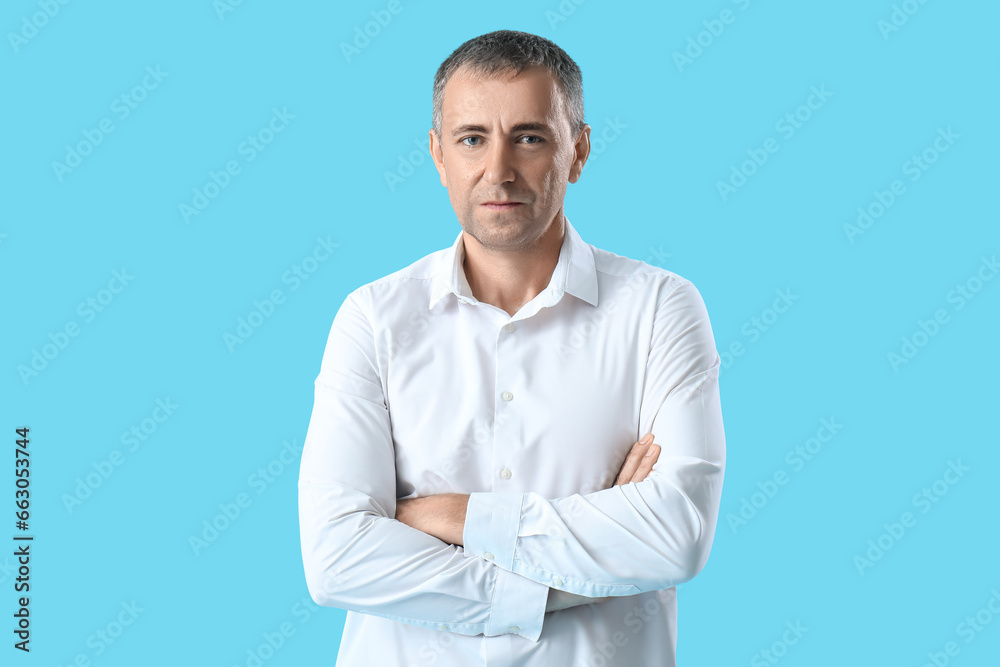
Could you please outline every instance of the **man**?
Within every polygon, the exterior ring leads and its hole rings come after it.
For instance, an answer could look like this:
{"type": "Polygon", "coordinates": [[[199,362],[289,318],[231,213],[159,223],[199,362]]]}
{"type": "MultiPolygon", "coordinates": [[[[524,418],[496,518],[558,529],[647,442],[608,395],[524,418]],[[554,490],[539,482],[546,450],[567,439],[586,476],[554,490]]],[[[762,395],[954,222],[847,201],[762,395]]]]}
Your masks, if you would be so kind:
{"type": "MultiPolygon", "coordinates": [[[[567,184],[577,182],[589,153],[590,127],[583,122],[582,80],[577,66],[555,43],[527,33],[499,31],[467,41],[442,64],[435,79],[431,153],[462,228],[454,244],[350,293],[335,316],[315,388],[315,403],[302,455],[299,490],[302,549],[308,589],[318,604],[348,609],[338,666],[674,665],[676,641],[676,587],[703,569],[713,540],[723,479],[725,451],[718,383],[719,360],[704,302],[691,282],[666,270],[595,248],[583,241],[562,211],[567,184]]],[[[591,224],[623,224],[618,220],[593,220],[591,224]]]]}

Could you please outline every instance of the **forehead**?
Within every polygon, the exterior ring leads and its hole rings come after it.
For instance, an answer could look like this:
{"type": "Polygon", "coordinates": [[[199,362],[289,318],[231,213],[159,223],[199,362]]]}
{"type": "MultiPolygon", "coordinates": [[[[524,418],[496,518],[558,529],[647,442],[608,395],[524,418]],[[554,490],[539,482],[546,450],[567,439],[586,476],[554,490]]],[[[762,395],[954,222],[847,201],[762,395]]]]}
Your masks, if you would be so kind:
{"type": "Polygon", "coordinates": [[[442,124],[447,126],[498,119],[507,122],[554,120],[565,111],[557,78],[544,66],[531,67],[516,75],[509,71],[487,76],[463,67],[453,74],[445,86],[442,104],[442,124]]]}

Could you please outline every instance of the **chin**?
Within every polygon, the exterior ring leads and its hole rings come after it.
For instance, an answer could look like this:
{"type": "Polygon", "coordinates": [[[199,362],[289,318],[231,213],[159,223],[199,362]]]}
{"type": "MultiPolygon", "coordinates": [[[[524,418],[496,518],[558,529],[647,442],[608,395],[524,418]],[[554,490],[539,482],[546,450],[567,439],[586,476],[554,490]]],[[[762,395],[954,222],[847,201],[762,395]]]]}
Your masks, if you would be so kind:
{"type": "Polygon", "coordinates": [[[521,221],[511,221],[494,219],[484,221],[476,220],[471,226],[462,225],[466,232],[480,243],[483,247],[500,248],[507,248],[522,245],[529,235],[527,226],[521,221]]]}

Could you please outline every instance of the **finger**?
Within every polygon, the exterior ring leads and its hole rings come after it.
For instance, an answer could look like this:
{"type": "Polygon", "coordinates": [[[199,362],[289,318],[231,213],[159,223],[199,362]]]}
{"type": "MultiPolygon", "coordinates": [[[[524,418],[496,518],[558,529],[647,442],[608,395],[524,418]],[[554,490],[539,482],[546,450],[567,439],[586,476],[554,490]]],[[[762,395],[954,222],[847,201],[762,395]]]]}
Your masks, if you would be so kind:
{"type": "Polygon", "coordinates": [[[647,449],[631,480],[636,483],[642,481],[648,476],[660,453],[660,445],[653,443],[647,449]]]}
{"type": "Polygon", "coordinates": [[[644,455],[649,445],[640,441],[634,444],[622,466],[617,479],[616,484],[624,484],[630,482],[638,468],[644,455]]]}
{"type": "Polygon", "coordinates": [[[649,433],[639,441],[633,445],[622,466],[615,484],[622,484],[630,482],[640,464],[641,460],[647,449],[648,443],[652,442],[652,438],[649,433]]]}
{"type": "Polygon", "coordinates": [[[629,482],[637,469],[641,458],[645,451],[646,447],[643,443],[636,443],[633,446],[622,465],[615,482],[616,485],[623,484],[629,482]]]}

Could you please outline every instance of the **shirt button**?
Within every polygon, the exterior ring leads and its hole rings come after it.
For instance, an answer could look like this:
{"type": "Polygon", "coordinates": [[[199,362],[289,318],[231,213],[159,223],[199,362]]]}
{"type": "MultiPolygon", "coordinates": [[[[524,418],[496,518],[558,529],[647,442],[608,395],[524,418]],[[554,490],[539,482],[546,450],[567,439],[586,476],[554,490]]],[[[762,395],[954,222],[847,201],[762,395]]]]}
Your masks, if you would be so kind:
{"type": "Polygon", "coordinates": [[[563,581],[562,579],[557,577],[553,579],[553,586],[558,587],[562,586],[563,585],[563,581]]]}
{"type": "Polygon", "coordinates": [[[509,469],[505,468],[500,472],[501,477],[504,479],[509,479],[512,475],[511,471],[509,469]]]}
{"type": "Polygon", "coordinates": [[[484,556],[484,558],[488,560],[492,560],[494,559],[494,555],[490,552],[485,552],[483,556],[484,556]]]}
{"type": "Polygon", "coordinates": [[[512,323],[507,323],[504,327],[505,331],[509,333],[513,332],[516,328],[514,324],[512,323]]]}
{"type": "Polygon", "coordinates": [[[513,395],[510,391],[506,391],[502,393],[502,397],[504,401],[509,402],[513,399],[513,395]]]}
{"type": "Polygon", "coordinates": [[[520,627],[517,625],[511,625],[510,628],[509,628],[511,632],[516,632],[520,630],[520,627]]]}
{"type": "Polygon", "coordinates": [[[438,624],[437,627],[437,629],[443,631],[447,630],[447,626],[444,624],[438,624]]]}

